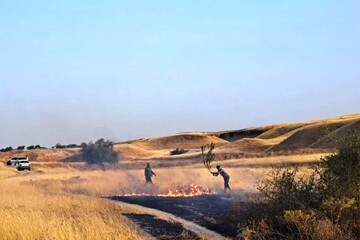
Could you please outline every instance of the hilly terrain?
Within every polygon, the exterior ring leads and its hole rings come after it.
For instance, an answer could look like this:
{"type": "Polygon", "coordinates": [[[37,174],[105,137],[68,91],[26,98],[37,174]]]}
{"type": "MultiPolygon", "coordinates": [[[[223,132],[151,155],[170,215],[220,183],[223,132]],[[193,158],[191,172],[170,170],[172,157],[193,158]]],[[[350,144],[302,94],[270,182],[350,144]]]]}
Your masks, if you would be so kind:
{"type": "Polygon", "coordinates": [[[333,151],[336,143],[332,140],[336,137],[343,136],[351,131],[360,130],[360,114],[353,114],[331,118],[298,123],[288,123],[226,131],[214,132],[193,132],[179,133],[174,135],[155,138],[140,139],[132,141],[115,143],[115,150],[120,153],[126,159],[177,158],[180,156],[187,158],[200,154],[200,146],[213,142],[216,146],[215,152],[218,158],[236,158],[245,155],[259,155],[300,153],[333,151]],[[178,148],[188,149],[187,153],[180,155],[170,156],[169,151],[178,148]]]}
{"type": "Polygon", "coordinates": [[[185,132],[167,136],[137,139],[130,141],[114,143],[113,148],[121,159],[118,164],[106,165],[106,171],[101,170],[99,166],[84,164],[80,148],[13,150],[0,153],[0,162],[4,163],[13,156],[28,156],[32,165],[31,171],[17,171],[15,167],[0,163],[0,194],[5,197],[0,198],[0,208],[4,224],[0,225],[0,230],[6,239],[42,239],[44,235],[54,239],[174,239],[206,239],[203,234],[207,232],[208,236],[217,236],[207,239],[220,239],[224,236],[236,239],[240,224],[247,223],[260,212],[256,210],[263,207],[258,198],[260,180],[267,179],[274,167],[298,168],[299,174],[305,177],[310,176],[313,170],[312,166],[325,156],[335,151],[335,139],[346,135],[351,131],[360,130],[360,113],[324,119],[297,123],[287,123],[233,130],[210,132],[185,132]],[[210,174],[200,161],[201,151],[199,146],[215,143],[215,161],[211,163],[211,171],[219,163],[231,177],[231,193],[223,194],[223,179],[210,174]],[[156,174],[153,185],[144,184],[144,166],[149,163],[156,174]],[[201,189],[201,194],[188,197],[173,195],[185,190],[192,191],[201,189]],[[184,153],[176,155],[169,154],[173,149],[185,149],[184,153]],[[93,228],[95,222],[99,229],[93,228]]]}
{"type": "MultiPolygon", "coordinates": [[[[173,135],[153,138],[145,138],[123,142],[114,143],[114,149],[123,160],[131,161],[138,160],[167,160],[196,159],[200,153],[200,146],[212,143],[216,145],[215,151],[217,160],[226,159],[236,159],[245,157],[300,154],[305,153],[313,153],[330,152],[334,150],[335,143],[333,139],[346,135],[349,131],[360,130],[360,113],[330,118],[297,123],[287,123],[233,130],[214,132],[190,132],[178,133],[173,135]],[[170,155],[170,150],[178,149],[187,149],[187,152],[180,155],[170,155]]],[[[79,148],[63,149],[46,149],[24,150],[15,150],[0,153],[0,159],[4,161],[14,156],[28,156],[32,161],[45,162],[77,162],[82,161],[79,148]]]]}

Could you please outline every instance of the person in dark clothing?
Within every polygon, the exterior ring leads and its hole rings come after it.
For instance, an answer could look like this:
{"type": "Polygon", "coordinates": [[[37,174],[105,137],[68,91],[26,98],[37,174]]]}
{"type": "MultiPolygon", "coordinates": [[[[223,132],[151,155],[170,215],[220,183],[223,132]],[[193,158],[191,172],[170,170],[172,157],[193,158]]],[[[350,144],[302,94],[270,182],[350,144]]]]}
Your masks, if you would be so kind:
{"type": "Polygon", "coordinates": [[[152,170],[150,167],[150,165],[148,162],[144,172],[146,183],[150,183],[151,184],[153,183],[151,177],[152,179],[153,174],[155,177],[156,175],[152,170]]]}
{"type": "Polygon", "coordinates": [[[221,175],[223,177],[224,181],[224,190],[227,191],[227,189],[230,190],[229,181],[230,177],[228,173],[223,170],[220,165],[217,165],[216,167],[218,171],[216,172],[211,172],[213,176],[216,176],[221,175]]]}

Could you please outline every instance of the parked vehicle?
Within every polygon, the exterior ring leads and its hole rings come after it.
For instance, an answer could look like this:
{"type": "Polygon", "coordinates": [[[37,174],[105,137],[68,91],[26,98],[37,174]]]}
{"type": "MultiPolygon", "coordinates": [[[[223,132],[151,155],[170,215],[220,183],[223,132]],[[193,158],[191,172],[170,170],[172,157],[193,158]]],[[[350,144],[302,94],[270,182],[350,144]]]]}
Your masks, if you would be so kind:
{"type": "Polygon", "coordinates": [[[27,156],[25,157],[12,157],[10,160],[11,165],[16,165],[18,161],[23,160],[27,160],[28,161],[29,160],[27,156]]]}
{"type": "Polygon", "coordinates": [[[31,171],[31,166],[30,162],[26,159],[20,159],[22,160],[18,160],[16,164],[16,167],[18,171],[21,171],[26,169],[30,171],[31,171]]]}
{"type": "Polygon", "coordinates": [[[11,165],[15,165],[17,163],[18,159],[18,157],[12,157],[10,160],[11,165]]]}

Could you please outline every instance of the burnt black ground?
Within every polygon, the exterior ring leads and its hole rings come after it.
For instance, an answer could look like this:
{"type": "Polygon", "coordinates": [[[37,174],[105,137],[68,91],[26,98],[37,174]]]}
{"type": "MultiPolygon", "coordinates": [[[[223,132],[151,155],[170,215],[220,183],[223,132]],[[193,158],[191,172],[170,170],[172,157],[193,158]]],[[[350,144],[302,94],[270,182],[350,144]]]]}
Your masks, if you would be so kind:
{"type": "Polygon", "coordinates": [[[184,229],[182,225],[178,223],[174,223],[165,221],[160,219],[154,218],[154,216],[146,214],[123,214],[127,217],[138,224],[141,228],[153,236],[156,236],[156,239],[163,240],[175,239],[184,240],[196,240],[201,239],[197,235],[184,229]]]}
{"type": "Polygon", "coordinates": [[[215,231],[224,236],[235,238],[238,232],[238,226],[248,220],[251,214],[249,214],[253,209],[259,207],[255,204],[247,202],[236,202],[236,205],[241,207],[234,208],[234,203],[229,195],[202,195],[201,196],[187,197],[168,197],[146,196],[133,196],[129,197],[119,196],[108,197],[111,199],[136,204],[147,207],[156,209],[170,213],[182,218],[196,223],[211,230],[215,231]]]}

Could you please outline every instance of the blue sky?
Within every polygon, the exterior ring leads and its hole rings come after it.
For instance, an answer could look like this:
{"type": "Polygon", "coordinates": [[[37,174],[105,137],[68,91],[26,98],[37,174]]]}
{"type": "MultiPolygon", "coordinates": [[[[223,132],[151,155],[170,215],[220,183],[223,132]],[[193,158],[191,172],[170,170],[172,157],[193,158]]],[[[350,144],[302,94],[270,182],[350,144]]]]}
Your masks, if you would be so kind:
{"type": "Polygon", "coordinates": [[[0,98],[2,110],[0,117],[0,147],[36,144],[49,146],[59,143],[76,143],[93,140],[103,137],[116,141],[144,137],[159,136],[183,131],[235,129],[273,123],[300,121],[359,112],[360,88],[360,1],[275,1],[147,1],[10,1],[0,0],[0,98]]]}

